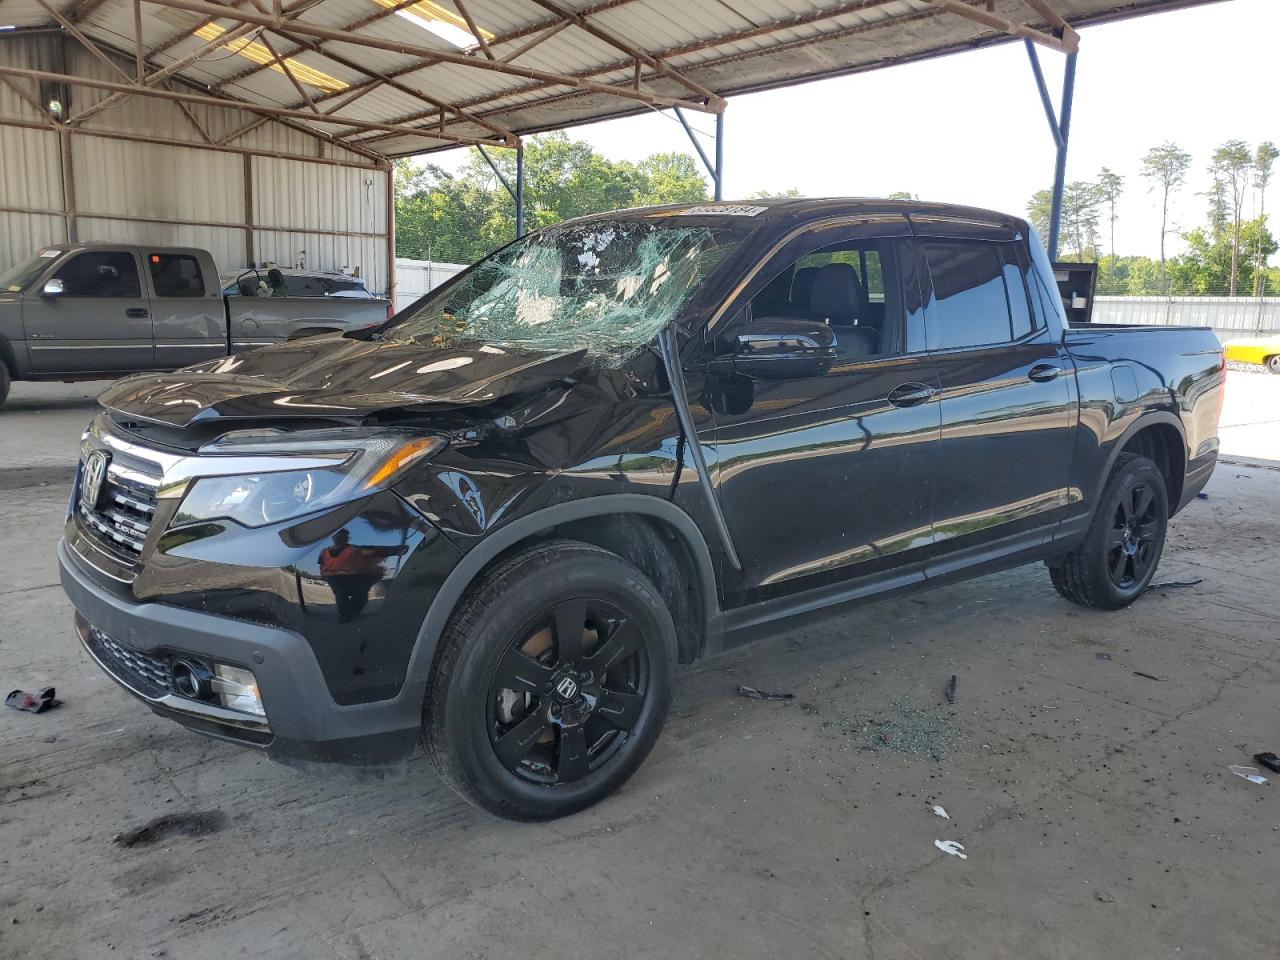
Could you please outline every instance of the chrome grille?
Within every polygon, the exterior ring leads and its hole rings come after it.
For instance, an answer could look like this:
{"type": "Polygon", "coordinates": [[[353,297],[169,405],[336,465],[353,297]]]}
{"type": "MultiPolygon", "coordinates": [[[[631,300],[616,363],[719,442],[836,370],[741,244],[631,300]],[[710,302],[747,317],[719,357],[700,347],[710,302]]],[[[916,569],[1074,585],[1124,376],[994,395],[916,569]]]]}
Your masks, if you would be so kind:
{"type": "Polygon", "coordinates": [[[82,524],[97,541],[131,562],[137,559],[143,548],[156,507],[155,488],[141,475],[128,470],[129,477],[112,465],[107,472],[97,506],[92,509],[77,498],[77,512],[82,524]]]}
{"type": "Polygon", "coordinates": [[[86,644],[104,666],[128,685],[145,696],[155,699],[171,692],[170,669],[167,661],[122,645],[96,628],[89,627],[86,644]]]}

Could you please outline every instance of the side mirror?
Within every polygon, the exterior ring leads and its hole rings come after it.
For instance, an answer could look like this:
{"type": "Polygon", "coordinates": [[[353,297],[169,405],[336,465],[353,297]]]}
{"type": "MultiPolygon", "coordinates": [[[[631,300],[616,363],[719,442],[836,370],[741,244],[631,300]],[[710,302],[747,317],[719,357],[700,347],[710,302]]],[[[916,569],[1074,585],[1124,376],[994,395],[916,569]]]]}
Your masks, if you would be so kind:
{"type": "Polygon", "coordinates": [[[829,371],[835,359],[836,336],[829,326],[811,321],[778,317],[767,317],[752,321],[740,330],[733,342],[732,355],[715,358],[710,366],[713,372],[732,373],[758,380],[781,380],[823,376],[829,371]]]}
{"type": "Polygon", "coordinates": [[[48,298],[55,298],[63,295],[65,291],[65,286],[63,280],[55,278],[46,281],[41,291],[41,296],[48,298]]]}

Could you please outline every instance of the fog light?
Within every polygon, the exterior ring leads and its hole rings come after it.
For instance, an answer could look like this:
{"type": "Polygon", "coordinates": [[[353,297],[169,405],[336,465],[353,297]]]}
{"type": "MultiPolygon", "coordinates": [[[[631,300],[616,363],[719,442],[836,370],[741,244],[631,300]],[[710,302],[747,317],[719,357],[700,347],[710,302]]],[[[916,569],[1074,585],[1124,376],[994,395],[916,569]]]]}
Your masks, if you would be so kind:
{"type": "Polygon", "coordinates": [[[211,687],[223,707],[230,709],[265,717],[265,710],[262,703],[255,676],[248,670],[215,662],[211,687]]]}

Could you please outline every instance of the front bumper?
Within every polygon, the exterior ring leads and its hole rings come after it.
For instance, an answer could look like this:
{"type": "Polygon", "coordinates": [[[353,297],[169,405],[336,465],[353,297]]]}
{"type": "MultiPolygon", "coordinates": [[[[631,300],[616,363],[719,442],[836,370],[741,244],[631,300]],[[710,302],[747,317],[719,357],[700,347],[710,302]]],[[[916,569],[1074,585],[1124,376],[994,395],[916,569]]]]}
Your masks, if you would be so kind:
{"type": "Polygon", "coordinates": [[[345,706],[333,702],[315,654],[305,639],[291,631],[162,604],[133,602],[99,585],[63,540],[57,548],[62,585],[77,611],[77,629],[89,654],[114,679],[156,712],[200,732],[264,750],[271,758],[298,767],[322,762],[346,764],[373,772],[388,772],[402,765],[414,748],[421,722],[422,688],[408,682],[394,699],[345,706]],[[145,681],[147,659],[157,659],[167,650],[244,666],[255,673],[267,716],[265,723],[251,715],[185,699],[145,681]]]}

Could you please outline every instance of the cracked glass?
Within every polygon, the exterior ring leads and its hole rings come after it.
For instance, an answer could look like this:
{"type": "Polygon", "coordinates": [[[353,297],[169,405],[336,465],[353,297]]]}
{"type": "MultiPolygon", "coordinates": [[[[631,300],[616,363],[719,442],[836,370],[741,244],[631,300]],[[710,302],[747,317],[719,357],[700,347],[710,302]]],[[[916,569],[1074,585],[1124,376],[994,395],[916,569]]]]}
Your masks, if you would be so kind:
{"type": "Polygon", "coordinates": [[[386,340],[444,345],[477,343],[547,352],[567,352],[586,349],[591,360],[603,366],[620,366],[646,346],[674,317],[712,270],[745,235],[739,225],[686,225],[664,221],[600,220],[539,231],[491,255],[438,295],[429,297],[382,335],[386,340]]]}

